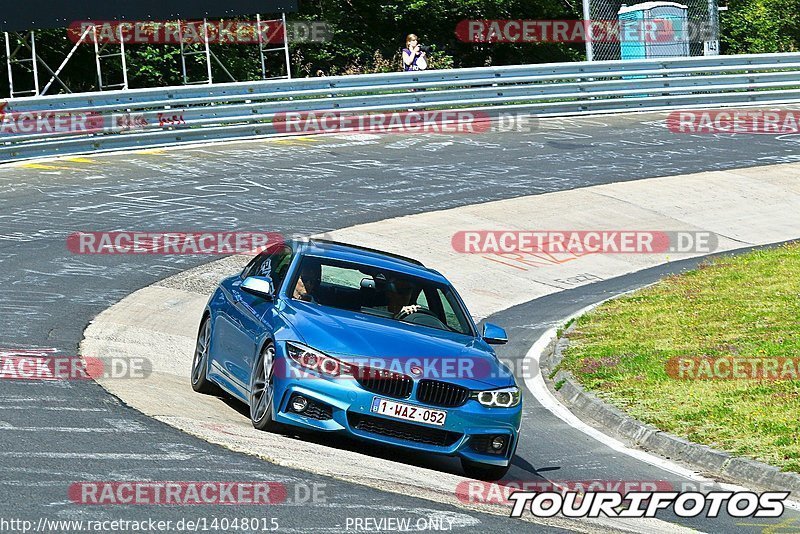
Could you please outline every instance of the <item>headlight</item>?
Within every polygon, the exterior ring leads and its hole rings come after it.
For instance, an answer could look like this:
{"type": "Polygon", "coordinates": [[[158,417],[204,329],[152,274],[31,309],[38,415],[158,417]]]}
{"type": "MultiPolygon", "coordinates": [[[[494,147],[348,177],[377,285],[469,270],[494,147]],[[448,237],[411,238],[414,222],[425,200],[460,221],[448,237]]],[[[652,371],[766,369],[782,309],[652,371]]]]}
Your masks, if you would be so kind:
{"type": "Polygon", "coordinates": [[[504,408],[513,407],[519,404],[521,399],[519,388],[514,387],[494,390],[480,391],[473,391],[469,397],[476,400],[483,405],[489,407],[502,407],[504,408]]]}
{"type": "Polygon", "coordinates": [[[287,342],[286,347],[287,353],[291,360],[303,367],[317,372],[324,375],[337,377],[343,375],[352,375],[352,366],[330,356],[326,355],[319,351],[295,342],[287,342]]]}

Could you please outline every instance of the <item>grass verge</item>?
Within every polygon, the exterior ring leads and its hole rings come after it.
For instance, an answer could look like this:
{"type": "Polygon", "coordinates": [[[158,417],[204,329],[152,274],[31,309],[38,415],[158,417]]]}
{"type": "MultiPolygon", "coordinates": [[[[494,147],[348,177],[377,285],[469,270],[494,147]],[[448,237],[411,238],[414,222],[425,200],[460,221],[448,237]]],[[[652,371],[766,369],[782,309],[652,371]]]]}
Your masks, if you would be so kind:
{"type": "Polygon", "coordinates": [[[758,358],[760,364],[769,359],[800,358],[800,243],[704,263],[698,269],[681,275],[671,276],[646,289],[606,303],[578,320],[561,366],[571,371],[582,384],[600,397],[641,420],[673,434],[735,454],[764,461],[788,471],[800,472],[800,379],[679,379],[667,371],[667,363],[672,359],[704,357],[713,362],[723,358],[731,360],[758,358]]]}

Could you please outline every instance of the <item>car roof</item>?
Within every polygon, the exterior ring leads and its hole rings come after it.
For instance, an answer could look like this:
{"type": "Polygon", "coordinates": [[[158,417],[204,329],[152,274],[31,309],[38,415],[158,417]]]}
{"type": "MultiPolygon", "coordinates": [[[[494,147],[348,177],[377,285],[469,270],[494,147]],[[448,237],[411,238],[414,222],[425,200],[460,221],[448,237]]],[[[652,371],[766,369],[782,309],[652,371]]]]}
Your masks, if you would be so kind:
{"type": "Polygon", "coordinates": [[[322,239],[310,239],[306,241],[299,242],[298,252],[307,255],[325,257],[382,268],[447,284],[450,284],[441,274],[434,270],[426,267],[420,261],[400,255],[361,246],[322,239]]]}

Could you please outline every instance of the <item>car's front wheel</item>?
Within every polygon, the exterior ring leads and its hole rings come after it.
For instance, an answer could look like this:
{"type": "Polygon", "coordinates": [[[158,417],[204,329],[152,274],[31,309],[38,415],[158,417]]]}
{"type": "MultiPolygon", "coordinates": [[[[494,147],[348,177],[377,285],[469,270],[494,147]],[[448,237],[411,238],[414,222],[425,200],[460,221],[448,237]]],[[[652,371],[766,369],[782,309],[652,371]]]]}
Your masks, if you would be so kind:
{"type": "Polygon", "coordinates": [[[478,480],[489,481],[496,481],[502,479],[506,474],[510,466],[505,466],[503,467],[475,462],[461,457],[461,465],[467,477],[478,480]]]}
{"type": "Polygon", "coordinates": [[[256,429],[266,431],[277,430],[279,426],[272,418],[272,408],[274,394],[273,381],[273,374],[275,354],[275,345],[269,340],[262,349],[251,376],[250,393],[250,416],[252,424],[256,429]]]}
{"type": "Polygon", "coordinates": [[[207,375],[208,362],[211,340],[211,324],[209,316],[205,316],[202,322],[198,334],[191,372],[191,381],[193,390],[200,393],[212,395],[223,395],[222,390],[215,384],[208,380],[207,375]]]}

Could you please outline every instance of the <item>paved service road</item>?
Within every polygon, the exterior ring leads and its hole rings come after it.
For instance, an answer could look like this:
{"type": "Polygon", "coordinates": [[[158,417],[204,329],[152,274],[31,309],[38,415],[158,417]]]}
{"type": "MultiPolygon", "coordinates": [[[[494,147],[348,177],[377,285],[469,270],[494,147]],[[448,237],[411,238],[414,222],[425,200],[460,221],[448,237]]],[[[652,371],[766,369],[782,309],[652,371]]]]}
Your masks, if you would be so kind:
{"type": "MultiPolygon", "coordinates": [[[[202,148],[84,157],[0,167],[0,347],[19,349],[53,348],[74,355],[83,330],[92,317],[134,290],[211,258],[144,256],[75,256],[66,251],[65,237],[75,231],[126,230],[177,231],[249,229],[308,234],[406,214],[622,180],[795,161],[798,156],[797,138],[693,136],[670,134],[661,123],[662,114],[543,120],[535,131],[451,136],[417,135],[316,137],[226,144],[202,148]]],[[[74,507],[66,495],[70,482],[86,480],[276,480],[289,485],[327,484],[329,503],[298,514],[290,506],[269,508],[283,528],[339,529],[351,517],[373,514],[432,518],[448,513],[458,527],[508,531],[508,520],[369,489],[268,464],[206,444],[126,408],[93,383],[5,382],[0,383],[0,498],[4,517],[81,519],[149,516],[173,519],[186,515],[185,509],[124,507],[111,514],[106,508],[74,507]]],[[[524,463],[513,468],[530,473],[532,466],[524,463]]],[[[563,460],[541,457],[540,466],[563,460]]],[[[221,513],[204,507],[195,515],[221,513]]],[[[521,456],[530,463],[537,457],[521,456]]]]}

